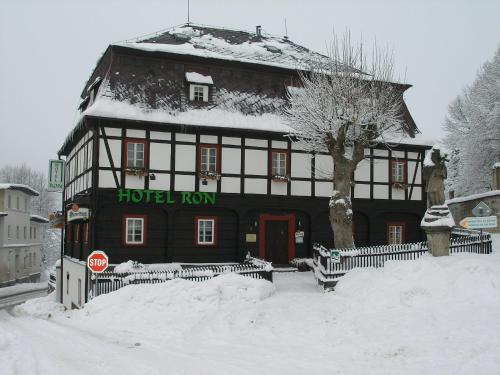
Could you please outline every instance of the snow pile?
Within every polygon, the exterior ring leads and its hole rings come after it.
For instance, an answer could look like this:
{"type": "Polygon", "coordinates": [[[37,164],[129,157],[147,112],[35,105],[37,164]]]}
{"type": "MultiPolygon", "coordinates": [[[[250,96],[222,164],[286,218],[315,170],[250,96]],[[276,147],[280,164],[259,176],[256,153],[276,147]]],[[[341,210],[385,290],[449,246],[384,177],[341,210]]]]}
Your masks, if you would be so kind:
{"type": "Polygon", "coordinates": [[[18,316],[27,316],[39,318],[49,318],[57,314],[64,312],[64,307],[60,303],[56,302],[56,294],[57,293],[53,292],[45,297],[38,298],[29,300],[23,304],[14,307],[12,311],[13,315],[18,316]]]}
{"type": "Polygon", "coordinates": [[[182,266],[177,263],[169,263],[149,264],[145,265],[141,263],[130,260],[119,264],[114,267],[113,271],[118,274],[133,273],[151,272],[160,271],[178,271],[182,270],[182,266]]]}
{"type": "Polygon", "coordinates": [[[182,336],[198,325],[204,324],[205,319],[222,314],[224,310],[240,309],[244,310],[247,305],[256,303],[270,297],[275,291],[274,285],[268,281],[249,278],[234,274],[228,274],[219,276],[202,283],[180,279],[175,279],[164,283],[151,285],[141,284],[127,286],[115,292],[97,297],[85,306],[84,310],[77,313],[81,320],[118,329],[125,327],[132,331],[140,331],[148,335],[155,336],[159,332],[167,336],[182,336]],[[140,316],[140,323],[136,320],[140,316]]]}

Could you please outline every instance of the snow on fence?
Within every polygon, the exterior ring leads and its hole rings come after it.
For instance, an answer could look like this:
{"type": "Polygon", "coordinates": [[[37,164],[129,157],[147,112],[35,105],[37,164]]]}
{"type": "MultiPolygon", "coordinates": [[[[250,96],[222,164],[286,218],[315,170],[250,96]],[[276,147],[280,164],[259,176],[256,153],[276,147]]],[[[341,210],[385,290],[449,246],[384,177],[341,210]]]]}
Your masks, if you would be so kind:
{"type": "Polygon", "coordinates": [[[273,282],[272,276],[273,268],[269,263],[252,258],[243,264],[220,265],[186,266],[182,269],[160,270],[153,271],[140,269],[136,271],[131,270],[125,273],[116,273],[113,266],[97,276],[97,288],[96,285],[96,276],[92,274],[90,282],[91,298],[103,294],[109,293],[131,284],[156,284],[161,283],[178,278],[195,281],[205,281],[217,276],[228,273],[234,273],[249,277],[256,279],[264,279],[273,282]]]}
{"type": "MultiPolygon", "coordinates": [[[[340,262],[334,262],[331,257],[331,251],[318,244],[314,244],[313,249],[313,262],[315,274],[319,284],[326,288],[335,286],[339,278],[347,273],[351,269],[359,267],[383,267],[386,260],[414,260],[419,258],[423,254],[427,253],[428,249],[426,241],[417,243],[397,244],[345,249],[336,249],[340,254],[340,262]]],[[[482,233],[474,231],[454,230],[450,239],[450,253],[463,253],[490,254],[492,250],[491,234],[487,233],[482,233]]]]}

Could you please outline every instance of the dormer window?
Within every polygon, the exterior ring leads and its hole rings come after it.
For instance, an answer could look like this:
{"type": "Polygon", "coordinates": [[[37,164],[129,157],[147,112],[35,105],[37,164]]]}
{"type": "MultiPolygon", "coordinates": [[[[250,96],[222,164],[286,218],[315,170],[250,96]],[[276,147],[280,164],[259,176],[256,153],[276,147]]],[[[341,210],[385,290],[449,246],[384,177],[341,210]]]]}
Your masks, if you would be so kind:
{"type": "Polygon", "coordinates": [[[190,99],[191,101],[200,102],[208,102],[208,86],[191,84],[190,87],[190,99]]]}
{"type": "Polygon", "coordinates": [[[209,86],[213,85],[213,81],[210,75],[205,75],[200,73],[194,72],[186,72],[185,75],[186,80],[189,84],[189,100],[191,101],[203,103],[204,102],[208,102],[209,98],[209,86]]]}

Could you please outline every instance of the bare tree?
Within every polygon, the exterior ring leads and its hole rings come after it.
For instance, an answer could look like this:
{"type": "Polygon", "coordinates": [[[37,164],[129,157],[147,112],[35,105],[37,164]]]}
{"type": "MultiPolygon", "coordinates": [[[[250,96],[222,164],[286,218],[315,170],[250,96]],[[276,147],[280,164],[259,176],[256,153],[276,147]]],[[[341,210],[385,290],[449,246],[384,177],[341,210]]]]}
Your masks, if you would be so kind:
{"type": "Polygon", "coordinates": [[[285,114],[289,125],[296,131],[290,136],[305,149],[313,153],[328,152],[333,159],[334,166],[333,177],[334,192],[330,202],[330,221],[334,236],[335,248],[353,247],[352,228],[353,211],[350,197],[355,168],[364,158],[364,149],[378,143],[387,143],[385,135],[404,132],[404,122],[402,113],[403,92],[408,86],[393,83],[393,57],[375,46],[369,63],[367,62],[362,43],[352,44],[350,36],[347,32],[341,40],[335,36],[328,52],[328,59],[313,62],[308,72],[299,72],[301,88],[289,91],[290,105],[285,114]]]}

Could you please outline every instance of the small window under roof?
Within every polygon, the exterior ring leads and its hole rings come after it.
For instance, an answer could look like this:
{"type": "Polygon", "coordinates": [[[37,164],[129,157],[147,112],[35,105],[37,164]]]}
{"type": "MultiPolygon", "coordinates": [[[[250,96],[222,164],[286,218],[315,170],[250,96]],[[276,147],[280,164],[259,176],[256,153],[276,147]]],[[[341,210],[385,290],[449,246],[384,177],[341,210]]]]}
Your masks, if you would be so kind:
{"type": "Polygon", "coordinates": [[[264,46],[269,52],[276,53],[281,53],[281,50],[277,47],[270,45],[266,45],[264,46]]]}

